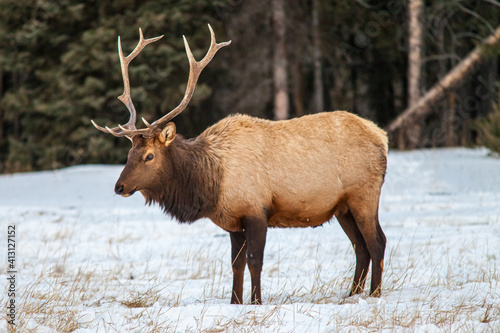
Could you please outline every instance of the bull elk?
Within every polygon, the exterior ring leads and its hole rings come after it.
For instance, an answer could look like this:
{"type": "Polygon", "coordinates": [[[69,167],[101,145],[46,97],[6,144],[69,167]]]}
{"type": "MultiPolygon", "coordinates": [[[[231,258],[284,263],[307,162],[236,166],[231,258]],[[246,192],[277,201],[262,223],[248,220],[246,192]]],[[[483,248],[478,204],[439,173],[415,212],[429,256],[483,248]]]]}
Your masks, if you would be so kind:
{"type": "Polygon", "coordinates": [[[125,58],[118,37],[118,49],[125,91],[119,98],[129,110],[130,118],[127,123],[114,128],[102,127],[91,121],[98,130],[119,137],[126,137],[132,141],[127,162],[115,186],[116,194],[126,197],[140,191],[148,204],[156,203],[181,223],[190,223],[201,218],[208,218],[231,235],[233,284],[231,303],[242,304],[244,270],[247,264],[251,275],[251,304],[261,304],[261,275],[267,228],[272,227],[312,227],[321,225],[335,216],[352,243],[356,257],[356,267],[350,295],[363,292],[370,261],[372,261],[371,296],[380,296],[386,238],[378,221],[378,203],[385,174],[388,147],[386,133],[373,123],[345,111],[326,112],[283,121],[271,121],[243,115],[231,115],[212,126],[196,137],[188,140],[176,134],[176,127],[171,120],[185,109],[190,101],[200,74],[220,48],[227,46],[231,42],[217,43],[210,24],[211,44],[205,57],[199,62],[194,59],[188,43],[183,36],[190,67],[189,77],[184,97],[177,107],[151,124],[142,118],[146,128],[136,129],[136,112],[131,98],[128,65],[145,46],[163,37],[144,39],[142,31],[136,48],[125,58]]]}

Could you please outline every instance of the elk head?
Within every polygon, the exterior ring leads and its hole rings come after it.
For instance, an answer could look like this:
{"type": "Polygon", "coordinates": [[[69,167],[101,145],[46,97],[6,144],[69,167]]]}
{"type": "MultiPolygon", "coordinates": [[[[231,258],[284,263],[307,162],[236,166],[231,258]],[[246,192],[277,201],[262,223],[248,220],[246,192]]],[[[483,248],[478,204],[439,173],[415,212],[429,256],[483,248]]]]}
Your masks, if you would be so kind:
{"type": "Polygon", "coordinates": [[[145,39],[141,29],[139,29],[140,39],[136,47],[126,58],[123,54],[120,40],[118,36],[118,49],[124,85],[124,93],[117,98],[124,103],[130,113],[130,118],[126,124],[111,128],[98,126],[92,119],[92,124],[100,131],[111,134],[117,137],[126,137],[131,140],[133,145],[128,154],[127,162],[115,186],[115,193],[124,196],[130,196],[138,190],[147,190],[164,185],[158,180],[168,171],[165,151],[171,144],[176,137],[176,126],[171,120],[185,109],[192,98],[199,75],[212,59],[219,49],[230,44],[231,42],[216,43],[215,35],[212,28],[208,25],[211,36],[211,42],[208,52],[202,60],[196,62],[184,35],[183,38],[190,67],[188,82],[184,96],[180,104],[170,112],[151,124],[142,118],[146,128],[136,129],[136,111],[131,98],[128,70],[128,65],[142,50],[145,46],[162,38],[163,36],[145,39]]]}

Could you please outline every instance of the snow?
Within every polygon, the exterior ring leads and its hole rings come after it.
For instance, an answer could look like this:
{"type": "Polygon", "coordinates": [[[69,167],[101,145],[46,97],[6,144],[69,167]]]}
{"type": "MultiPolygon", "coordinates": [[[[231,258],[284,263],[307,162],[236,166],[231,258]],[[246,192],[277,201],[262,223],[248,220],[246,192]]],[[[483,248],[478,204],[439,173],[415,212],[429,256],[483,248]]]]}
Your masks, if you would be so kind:
{"type": "MultiPolygon", "coordinates": [[[[262,280],[263,306],[229,305],[232,282],[230,263],[230,243],[228,235],[208,220],[202,220],[190,225],[181,225],[164,215],[157,206],[148,207],[139,193],[129,198],[115,196],[112,188],[123,166],[80,166],[54,171],[0,176],[0,248],[5,254],[1,256],[0,284],[3,318],[7,310],[7,227],[14,224],[16,229],[16,322],[21,332],[274,332],[500,332],[500,160],[489,157],[487,150],[456,148],[389,153],[388,170],[380,204],[380,220],[388,240],[381,298],[370,298],[367,293],[347,298],[355,265],[355,257],[348,239],[335,220],[319,228],[297,229],[270,229],[267,239],[262,280]]],[[[245,304],[249,301],[250,284],[247,272],[244,289],[245,304]]],[[[7,322],[1,321],[0,332],[7,332],[7,322]]]]}

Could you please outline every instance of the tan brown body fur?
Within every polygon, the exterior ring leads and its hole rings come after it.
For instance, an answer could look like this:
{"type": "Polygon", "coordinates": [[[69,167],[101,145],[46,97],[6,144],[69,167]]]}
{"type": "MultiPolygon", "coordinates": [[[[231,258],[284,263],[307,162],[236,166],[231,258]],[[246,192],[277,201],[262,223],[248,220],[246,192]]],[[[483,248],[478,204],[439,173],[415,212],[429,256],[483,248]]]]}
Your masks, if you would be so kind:
{"type": "Polygon", "coordinates": [[[347,112],[337,111],[310,115],[286,121],[270,121],[243,115],[237,115],[226,118],[206,130],[200,137],[207,141],[220,159],[223,175],[218,210],[208,216],[215,224],[228,231],[242,231],[241,218],[245,216],[266,216],[269,227],[300,227],[317,226],[331,219],[334,214],[347,211],[348,202],[359,201],[368,207],[358,209],[376,209],[386,169],[387,139],[385,132],[372,123],[347,112]]]}

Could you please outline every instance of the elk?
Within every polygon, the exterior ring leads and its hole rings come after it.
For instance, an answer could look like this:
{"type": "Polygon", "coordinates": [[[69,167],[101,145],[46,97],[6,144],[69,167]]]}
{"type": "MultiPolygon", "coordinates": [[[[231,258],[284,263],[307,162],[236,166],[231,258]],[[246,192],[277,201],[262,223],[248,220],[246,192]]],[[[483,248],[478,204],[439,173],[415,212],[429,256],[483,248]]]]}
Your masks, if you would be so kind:
{"type": "Polygon", "coordinates": [[[136,112],[131,98],[128,65],[145,46],[164,37],[145,39],[139,28],[140,39],[135,49],[125,58],[118,37],[118,49],[125,91],[119,98],[130,111],[129,122],[113,128],[102,127],[91,121],[98,130],[119,137],[125,137],[133,141],[127,162],[115,186],[115,193],[128,198],[138,190],[144,196],[147,204],[157,203],[164,211],[177,219],[181,223],[191,223],[201,218],[207,218],[230,234],[233,278],[231,304],[241,304],[243,300],[243,282],[245,267],[249,268],[251,279],[251,304],[261,304],[261,275],[266,235],[268,227],[298,228],[319,226],[335,217],[352,243],[356,257],[356,267],[350,295],[363,292],[370,262],[372,267],[370,296],[380,296],[386,239],[378,220],[379,198],[386,171],[388,145],[386,133],[370,121],[344,111],[325,112],[282,121],[271,121],[238,114],[229,116],[208,128],[196,138],[186,139],[176,133],[176,126],[171,120],[185,109],[190,101],[200,74],[220,48],[227,46],[231,42],[217,43],[210,24],[211,44],[203,60],[195,61],[187,41],[183,36],[190,69],[188,81],[184,97],[176,108],[151,124],[142,118],[146,128],[136,129],[136,112]]]}

